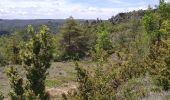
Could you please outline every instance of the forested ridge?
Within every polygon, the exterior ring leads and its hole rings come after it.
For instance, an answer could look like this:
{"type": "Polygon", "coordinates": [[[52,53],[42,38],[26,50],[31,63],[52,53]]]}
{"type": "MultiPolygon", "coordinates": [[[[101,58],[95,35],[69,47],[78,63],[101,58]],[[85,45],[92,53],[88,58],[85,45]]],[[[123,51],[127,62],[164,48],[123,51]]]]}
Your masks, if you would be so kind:
{"type": "MultiPolygon", "coordinates": [[[[0,82],[9,83],[10,88],[0,92],[0,99],[19,100],[96,100],[170,100],[170,4],[165,2],[164,0],[160,0],[159,4],[154,9],[149,5],[147,10],[141,10],[124,13],[120,13],[107,20],[77,20],[72,17],[70,17],[58,25],[53,24],[37,25],[28,25],[27,28],[22,27],[12,30],[10,34],[2,33],[0,37],[0,76],[0,82]],[[54,91],[50,92],[51,88],[56,88],[66,83],[70,85],[62,87],[69,87],[69,89],[65,89],[65,91],[60,93],[54,91]],[[70,89],[72,83],[75,87],[70,89]]],[[[0,90],[7,87],[0,84],[0,90]]]]}

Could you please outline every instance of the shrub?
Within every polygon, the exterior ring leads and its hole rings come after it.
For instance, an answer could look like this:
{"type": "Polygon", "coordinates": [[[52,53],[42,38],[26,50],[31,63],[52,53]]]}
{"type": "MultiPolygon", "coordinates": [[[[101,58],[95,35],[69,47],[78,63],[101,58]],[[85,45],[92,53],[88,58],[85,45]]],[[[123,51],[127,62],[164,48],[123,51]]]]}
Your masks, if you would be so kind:
{"type": "Polygon", "coordinates": [[[1,91],[0,92],[0,100],[3,100],[4,98],[4,97],[1,91]]]}
{"type": "Polygon", "coordinates": [[[23,85],[23,80],[21,76],[19,74],[16,68],[12,66],[13,67],[10,67],[6,69],[6,73],[9,79],[11,88],[12,88],[12,91],[8,94],[12,97],[10,98],[22,98],[24,92],[23,85]]]}
{"type": "Polygon", "coordinates": [[[34,30],[35,29],[31,26],[28,26],[28,33],[32,34],[31,35],[31,37],[29,41],[23,44],[20,53],[21,58],[24,64],[24,67],[26,71],[27,85],[27,91],[32,92],[31,95],[32,93],[35,97],[39,97],[40,99],[44,99],[45,97],[45,82],[47,74],[47,69],[50,68],[51,64],[52,54],[52,44],[51,37],[49,32],[49,28],[47,26],[43,25],[38,32],[34,30]]]}

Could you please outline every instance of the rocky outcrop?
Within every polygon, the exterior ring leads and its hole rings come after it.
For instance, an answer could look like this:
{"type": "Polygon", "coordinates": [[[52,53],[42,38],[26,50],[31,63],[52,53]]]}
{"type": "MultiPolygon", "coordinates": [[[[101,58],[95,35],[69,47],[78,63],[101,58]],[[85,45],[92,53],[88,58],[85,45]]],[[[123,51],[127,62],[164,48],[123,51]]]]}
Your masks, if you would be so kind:
{"type": "Polygon", "coordinates": [[[113,16],[108,20],[114,24],[118,24],[122,22],[127,22],[131,20],[131,19],[135,17],[135,18],[139,20],[144,16],[145,12],[145,10],[138,10],[140,11],[135,11],[124,13],[120,13],[115,16],[113,16]]]}

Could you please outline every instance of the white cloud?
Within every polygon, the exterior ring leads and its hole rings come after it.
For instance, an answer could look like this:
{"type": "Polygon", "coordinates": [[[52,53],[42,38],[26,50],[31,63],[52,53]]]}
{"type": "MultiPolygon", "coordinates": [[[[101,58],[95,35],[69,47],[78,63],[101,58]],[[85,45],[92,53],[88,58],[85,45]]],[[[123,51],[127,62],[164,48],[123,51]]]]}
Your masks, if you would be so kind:
{"type": "Polygon", "coordinates": [[[105,1],[110,1],[111,3],[124,4],[128,2],[124,2],[120,0],[107,0],[105,1]]]}
{"type": "Polygon", "coordinates": [[[170,0],[165,0],[165,2],[170,2],[170,0]]]}
{"type": "MultiPolygon", "coordinates": [[[[68,0],[5,0],[2,2],[0,2],[0,18],[11,19],[23,19],[21,18],[28,19],[33,19],[37,18],[46,19],[57,19],[66,18],[70,16],[72,16],[76,18],[82,19],[86,18],[87,19],[94,19],[98,18],[107,19],[116,14],[119,12],[131,11],[132,10],[145,9],[147,6],[148,5],[144,6],[131,7],[127,8],[125,7],[117,8],[111,7],[113,8],[105,7],[89,6],[89,5],[78,3],[73,3],[68,0]]],[[[123,3],[121,4],[125,3],[119,0],[109,0],[109,1],[117,3],[123,3]]],[[[145,2],[141,2],[139,3],[143,3],[145,2]]]]}

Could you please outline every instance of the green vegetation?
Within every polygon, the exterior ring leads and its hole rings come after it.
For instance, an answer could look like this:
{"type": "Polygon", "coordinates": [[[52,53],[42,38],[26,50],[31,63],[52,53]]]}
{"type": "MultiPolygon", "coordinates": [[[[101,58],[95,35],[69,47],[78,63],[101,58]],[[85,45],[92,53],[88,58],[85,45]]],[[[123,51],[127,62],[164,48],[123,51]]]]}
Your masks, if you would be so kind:
{"type": "Polygon", "coordinates": [[[84,57],[87,50],[88,50],[87,47],[87,43],[86,39],[87,40],[83,33],[83,31],[79,23],[75,21],[72,17],[71,17],[67,19],[65,23],[61,29],[62,38],[61,43],[61,50],[63,50],[63,55],[62,53],[63,57],[62,58],[66,60],[73,59],[75,60],[80,58],[84,57]]]}
{"type": "Polygon", "coordinates": [[[49,30],[47,26],[41,26],[40,31],[35,31],[32,26],[28,26],[28,33],[32,34],[30,40],[26,43],[23,44],[21,48],[23,49],[20,52],[21,58],[24,64],[24,68],[26,71],[26,75],[27,81],[26,88],[27,92],[32,92],[29,94],[32,94],[36,96],[36,97],[39,96],[38,98],[44,99],[46,94],[45,89],[45,82],[47,74],[47,69],[52,65],[50,64],[52,57],[52,45],[51,38],[49,32],[49,30]]]}
{"type": "Polygon", "coordinates": [[[12,100],[16,99],[20,99],[23,98],[24,91],[23,86],[23,81],[22,77],[18,74],[18,72],[16,68],[12,66],[13,67],[8,68],[6,72],[8,77],[9,77],[10,83],[10,85],[12,89],[12,91],[10,91],[9,95],[10,95],[12,100]]]}
{"type": "Polygon", "coordinates": [[[4,97],[1,91],[0,92],[0,100],[3,100],[4,98],[4,97]]]}
{"type": "MultiPolygon", "coordinates": [[[[29,100],[34,98],[42,100],[48,100],[54,96],[68,100],[132,100],[156,98],[158,96],[162,99],[168,98],[170,94],[170,18],[170,5],[163,0],[160,0],[159,5],[154,9],[149,6],[146,11],[136,11],[125,13],[121,13],[113,17],[109,20],[103,20],[85,21],[81,22],[71,17],[65,20],[64,24],[59,29],[58,34],[51,34],[53,30],[50,30],[47,26],[43,25],[39,28],[28,25],[27,32],[23,30],[18,30],[10,35],[4,35],[0,37],[0,65],[7,67],[6,73],[11,87],[10,95],[14,100],[17,99],[29,100]],[[8,66],[16,66],[17,67],[10,67],[8,66]],[[165,94],[161,96],[160,94],[165,94]]],[[[0,69],[0,75],[4,73],[1,70],[5,68],[0,69]]],[[[4,97],[0,94],[0,99],[4,97]]],[[[3,76],[0,81],[4,78],[3,76]]]]}

